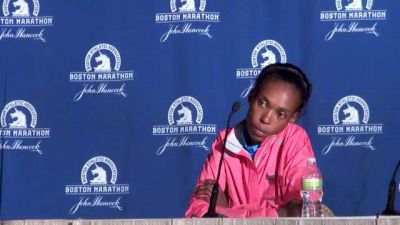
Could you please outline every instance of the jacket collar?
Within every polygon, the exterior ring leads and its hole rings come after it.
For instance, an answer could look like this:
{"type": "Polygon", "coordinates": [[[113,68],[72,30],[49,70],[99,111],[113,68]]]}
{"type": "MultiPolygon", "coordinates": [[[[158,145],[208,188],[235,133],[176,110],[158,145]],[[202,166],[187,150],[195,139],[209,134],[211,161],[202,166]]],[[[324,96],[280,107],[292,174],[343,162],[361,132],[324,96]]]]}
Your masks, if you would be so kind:
{"type": "Polygon", "coordinates": [[[237,127],[236,127],[232,129],[228,135],[226,145],[226,149],[236,154],[238,154],[244,147],[240,141],[239,140],[240,134],[238,137],[237,134],[237,127]]]}
{"type": "MultiPolygon", "coordinates": [[[[245,149],[244,146],[245,141],[243,137],[244,121],[242,121],[242,122],[238,124],[233,128],[229,130],[226,131],[229,132],[227,139],[226,145],[226,149],[233,153],[237,154],[241,151],[245,149]]],[[[275,135],[272,135],[266,138],[260,145],[260,147],[263,147],[269,140],[274,141],[279,134],[275,135]]]]}

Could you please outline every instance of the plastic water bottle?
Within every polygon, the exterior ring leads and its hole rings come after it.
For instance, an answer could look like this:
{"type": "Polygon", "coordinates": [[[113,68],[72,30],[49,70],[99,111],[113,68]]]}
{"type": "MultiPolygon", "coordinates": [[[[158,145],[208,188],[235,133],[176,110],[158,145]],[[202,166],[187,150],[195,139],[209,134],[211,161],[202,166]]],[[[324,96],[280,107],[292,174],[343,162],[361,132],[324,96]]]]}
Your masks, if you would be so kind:
{"type": "Polygon", "coordinates": [[[302,178],[301,187],[301,194],[303,202],[302,211],[302,217],[323,217],[322,210],[322,199],[323,193],[322,184],[322,177],[320,172],[316,164],[316,158],[308,158],[307,161],[307,167],[306,167],[302,178]]]}

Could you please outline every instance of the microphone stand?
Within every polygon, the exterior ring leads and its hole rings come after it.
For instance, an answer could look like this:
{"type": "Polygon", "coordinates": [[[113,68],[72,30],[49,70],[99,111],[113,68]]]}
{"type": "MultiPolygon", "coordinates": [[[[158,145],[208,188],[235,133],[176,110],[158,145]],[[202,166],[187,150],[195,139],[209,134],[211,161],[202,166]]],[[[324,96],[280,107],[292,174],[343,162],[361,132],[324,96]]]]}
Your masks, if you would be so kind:
{"type": "Polygon", "coordinates": [[[395,209],[395,203],[396,187],[397,187],[395,179],[399,168],[400,166],[400,160],[399,160],[395,169],[389,186],[388,197],[386,206],[385,210],[380,214],[383,215],[400,215],[400,212],[396,210],[395,209]]]}
{"type": "Polygon", "coordinates": [[[222,215],[217,213],[216,211],[216,207],[219,190],[219,186],[218,182],[219,182],[222,165],[224,156],[227,139],[228,133],[229,133],[231,129],[228,130],[230,121],[232,115],[239,110],[240,106],[240,101],[236,101],[232,106],[232,108],[228,118],[224,140],[223,148],[221,154],[217,175],[216,181],[213,185],[212,191],[211,194],[209,207],[207,213],[202,217],[205,218],[220,218],[224,216],[222,215]]]}

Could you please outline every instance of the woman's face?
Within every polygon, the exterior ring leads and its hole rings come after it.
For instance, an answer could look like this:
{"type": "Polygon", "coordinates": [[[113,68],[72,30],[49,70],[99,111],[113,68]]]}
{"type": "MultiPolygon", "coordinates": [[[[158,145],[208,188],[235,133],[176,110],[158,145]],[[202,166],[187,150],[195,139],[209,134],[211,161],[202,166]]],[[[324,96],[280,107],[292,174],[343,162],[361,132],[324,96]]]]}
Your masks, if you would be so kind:
{"type": "Polygon", "coordinates": [[[279,133],[286,127],[289,122],[294,122],[298,115],[298,108],[301,102],[301,95],[299,90],[293,85],[284,81],[278,80],[271,80],[263,84],[263,85],[256,94],[249,99],[249,109],[246,120],[246,127],[253,145],[254,144],[260,143],[268,136],[279,133]]]}

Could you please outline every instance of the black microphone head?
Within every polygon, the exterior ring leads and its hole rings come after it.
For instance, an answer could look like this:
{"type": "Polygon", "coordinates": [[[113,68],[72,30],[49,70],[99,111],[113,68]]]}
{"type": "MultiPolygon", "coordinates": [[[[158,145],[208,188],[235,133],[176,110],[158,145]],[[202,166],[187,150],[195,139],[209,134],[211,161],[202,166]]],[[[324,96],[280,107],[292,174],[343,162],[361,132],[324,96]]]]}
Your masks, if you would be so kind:
{"type": "Polygon", "coordinates": [[[241,102],[239,101],[235,101],[233,105],[232,106],[232,112],[236,112],[240,109],[241,105],[241,102]]]}

